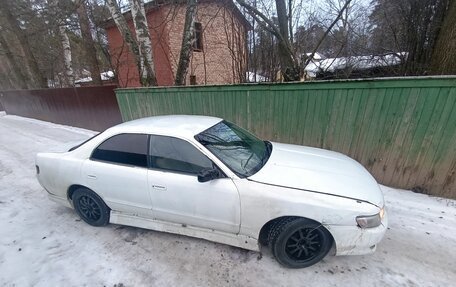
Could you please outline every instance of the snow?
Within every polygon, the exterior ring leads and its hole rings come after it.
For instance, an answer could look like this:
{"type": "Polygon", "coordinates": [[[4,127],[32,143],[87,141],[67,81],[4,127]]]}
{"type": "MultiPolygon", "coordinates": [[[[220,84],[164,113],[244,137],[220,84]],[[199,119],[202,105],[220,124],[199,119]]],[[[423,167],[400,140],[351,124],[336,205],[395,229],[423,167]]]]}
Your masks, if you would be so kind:
{"type": "MultiPolygon", "coordinates": [[[[114,72],[112,71],[106,71],[108,72],[104,72],[100,73],[101,79],[103,81],[105,81],[110,80],[114,78],[114,72]]],[[[80,83],[90,82],[92,81],[92,77],[88,76],[90,77],[87,77],[75,80],[76,85],[77,84],[80,83]]]]}
{"type": "Polygon", "coordinates": [[[399,65],[407,56],[409,54],[405,52],[400,53],[395,53],[383,55],[376,56],[372,55],[360,56],[345,57],[333,58],[329,58],[322,60],[318,62],[312,61],[305,67],[305,70],[310,77],[316,77],[317,73],[322,72],[334,72],[337,70],[341,70],[350,67],[355,70],[364,70],[377,67],[382,67],[399,65]]]}
{"type": "Polygon", "coordinates": [[[408,191],[383,187],[390,221],[390,228],[374,255],[361,256],[327,257],[321,263],[306,269],[293,270],[281,267],[264,247],[262,256],[258,253],[194,238],[117,225],[97,228],[88,225],[79,219],[73,210],[61,206],[48,200],[45,192],[35,179],[34,156],[37,152],[51,149],[57,145],[86,139],[95,132],[6,115],[2,115],[0,122],[0,286],[117,286],[121,283],[125,286],[304,286],[310,284],[317,286],[453,286],[456,279],[456,201],[419,194],[408,191]]]}
{"type": "Polygon", "coordinates": [[[249,72],[251,71],[247,72],[248,81],[251,82],[266,82],[269,80],[266,77],[254,72],[249,72]]]}
{"type": "MultiPolygon", "coordinates": [[[[317,52],[315,52],[313,56],[312,60],[319,61],[323,59],[324,57],[323,55],[317,52]]],[[[308,57],[309,57],[313,54],[309,52],[305,53],[307,58],[308,57]]]]}

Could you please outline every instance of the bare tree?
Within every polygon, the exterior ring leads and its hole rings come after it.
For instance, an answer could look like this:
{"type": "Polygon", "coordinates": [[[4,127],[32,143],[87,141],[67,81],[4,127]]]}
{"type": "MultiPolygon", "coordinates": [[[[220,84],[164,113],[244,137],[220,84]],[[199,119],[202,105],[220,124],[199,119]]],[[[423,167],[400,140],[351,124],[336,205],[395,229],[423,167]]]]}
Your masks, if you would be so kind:
{"type": "Polygon", "coordinates": [[[1,88],[6,88],[11,89],[18,88],[25,89],[29,87],[29,83],[27,81],[26,77],[22,71],[9,46],[5,37],[5,31],[0,30],[0,41],[1,55],[7,65],[3,72],[5,72],[9,75],[6,76],[1,88]]]}
{"type": "Polygon", "coordinates": [[[18,20],[12,11],[11,1],[2,1],[3,6],[0,10],[0,17],[4,18],[12,35],[16,36],[19,48],[22,52],[22,56],[24,60],[25,65],[27,69],[29,78],[32,82],[35,87],[39,88],[43,88],[47,87],[47,82],[46,78],[42,73],[39,67],[26,34],[24,30],[22,29],[18,20]]]}
{"type": "Polygon", "coordinates": [[[450,1],[447,11],[446,11],[442,25],[438,34],[436,45],[435,45],[431,59],[431,70],[433,74],[456,74],[456,1],[450,1]]]}
{"type": "MultiPolygon", "coordinates": [[[[65,17],[62,19],[56,19],[58,27],[58,32],[63,52],[63,59],[65,74],[65,80],[67,86],[74,86],[74,74],[72,64],[72,57],[70,41],[68,35],[65,21],[65,17]]],[[[59,10],[58,4],[57,0],[48,1],[50,5],[49,9],[54,11],[54,15],[61,14],[59,10]]]]}
{"type": "Polygon", "coordinates": [[[65,73],[68,86],[74,86],[74,75],[72,65],[72,56],[70,42],[65,25],[60,25],[59,28],[59,32],[61,40],[63,50],[65,73]]]}
{"type": "Polygon", "coordinates": [[[141,74],[142,67],[139,47],[135,39],[134,39],[126,21],[122,14],[120,9],[116,0],[106,0],[106,4],[107,4],[110,11],[112,17],[122,37],[124,42],[128,45],[133,55],[137,68],[139,74],[141,74]]]}
{"type": "MultiPolygon", "coordinates": [[[[146,47],[140,48],[137,41],[133,36],[123,15],[116,0],[105,0],[113,19],[124,41],[128,46],[133,55],[141,81],[142,86],[151,85],[157,85],[154,67],[153,65],[152,52],[151,48],[147,48],[147,43],[145,43],[146,47]],[[147,67],[148,63],[152,66],[147,67]],[[151,51],[148,54],[147,51],[151,51]]],[[[145,14],[146,13],[139,12],[140,7],[132,8],[132,15],[134,9],[136,17],[133,16],[133,19],[137,18],[141,23],[134,24],[137,28],[138,24],[140,28],[139,34],[137,30],[135,35],[141,34],[141,38],[148,38],[145,34],[149,35],[145,14]],[[141,21],[140,18],[142,17],[137,15],[143,15],[141,21]]],[[[142,3],[142,10],[144,11],[144,6],[142,3]]],[[[150,42],[150,35],[149,40],[150,42]]]]}
{"type": "Polygon", "coordinates": [[[129,0],[131,5],[131,9],[132,17],[135,29],[140,55],[139,53],[140,58],[141,72],[140,71],[141,82],[143,86],[156,86],[157,82],[154,65],[151,39],[150,35],[143,0],[129,0]]]}
{"type": "MultiPolygon", "coordinates": [[[[424,75],[429,74],[431,59],[441,25],[449,3],[454,2],[454,0],[376,0],[375,6],[370,17],[373,26],[375,27],[372,32],[373,46],[378,48],[377,52],[381,53],[388,52],[407,52],[407,56],[402,67],[401,75],[424,75]]],[[[449,37],[448,34],[442,37],[449,37]]]]}
{"type": "Polygon", "coordinates": [[[336,17],[329,26],[324,33],[317,44],[314,48],[310,55],[307,58],[303,66],[307,66],[313,58],[315,54],[325,39],[334,27],[344,14],[351,2],[351,0],[346,0],[344,5],[340,8],[336,17]]]}
{"type": "Polygon", "coordinates": [[[86,58],[87,58],[92,79],[92,83],[96,85],[102,85],[102,81],[100,73],[99,65],[97,57],[97,54],[94,41],[93,41],[91,29],[86,7],[86,0],[78,0],[77,14],[78,14],[82,40],[84,46],[86,58]]]}
{"type": "Polygon", "coordinates": [[[278,43],[279,45],[279,56],[281,64],[281,71],[285,81],[297,81],[301,78],[301,73],[298,60],[294,54],[291,44],[291,38],[289,28],[289,24],[286,5],[285,0],[275,0],[276,6],[278,22],[279,30],[281,36],[278,43]]]}
{"type": "Polygon", "coordinates": [[[175,79],[175,85],[185,85],[185,80],[189,65],[192,48],[194,40],[194,26],[197,4],[197,0],[188,0],[187,3],[185,21],[182,38],[182,42],[178,64],[175,79]]]}
{"type": "Polygon", "coordinates": [[[277,38],[279,47],[279,56],[281,64],[281,71],[285,81],[296,81],[300,79],[299,62],[293,53],[289,38],[287,12],[285,0],[276,0],[276,5],[279,22],[279,27],[268,17],[258,9],[243,0],[236,0],[241,6],[245,8],[246,12],[254,18],[256,22],[271,33],[277,38]]]}
{"type": "MultiPolygon", "coordinates": [[[[284,81],[295,81],[300,80],[303,70],[306,65],[301,65],[299,57],[296,56],[291,42],[290,27],[290,19],[287,18],[292,15],[288,6],[288,13],[285,0],[275,0],[277,16],[277,24],[263,13],[257,8],[249,4],[243,0],[236,0],[255,21],[266,30],[270,32],[277,39],[279,60],[280,60],[280,68],[284,81]]],[[[325,38],[340,19],[350,3],[352,0],[345,0],[345,3],[342,7],[339,13],[323,35],[323,38],[319,41],[308,59],[307,59],[306,64],[310,61],[325,38]]],[[[288,5],[292,5],[292,1],[288,1],[288,5]]]]}

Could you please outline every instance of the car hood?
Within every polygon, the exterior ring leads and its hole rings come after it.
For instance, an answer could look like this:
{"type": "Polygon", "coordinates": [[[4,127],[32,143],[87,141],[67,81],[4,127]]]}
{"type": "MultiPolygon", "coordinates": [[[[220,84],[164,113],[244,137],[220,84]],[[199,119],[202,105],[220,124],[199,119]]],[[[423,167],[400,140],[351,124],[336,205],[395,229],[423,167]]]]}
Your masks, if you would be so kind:
{"type": "Polygon", "coordinates": [[[383,195],[377,182],[367,170],[360,164],[347,156],[336,152],[315,148],[287,144],[273,143],[273,148],[272,153],[265,166],[255,174],[247,179],[257,182],[316,192],[355,199],[371,203],[379,207],[383,207],[384,203],[383,195]]]}

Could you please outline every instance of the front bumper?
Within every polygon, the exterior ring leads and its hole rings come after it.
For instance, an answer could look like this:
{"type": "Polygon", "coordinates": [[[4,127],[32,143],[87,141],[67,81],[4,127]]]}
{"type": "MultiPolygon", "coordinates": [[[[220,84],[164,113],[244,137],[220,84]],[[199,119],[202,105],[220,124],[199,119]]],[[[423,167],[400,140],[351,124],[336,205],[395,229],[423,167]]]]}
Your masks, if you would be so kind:
{"type": "Polygon", "coordinates": [[[388,224],[388,216],[386,212],[380,226],[373,228],[369,228],[363,229],[357,226],[346,226],[330,225],[326,226],[334,238],[336,249],[336,255],[361,255],[374,253],[378,244],[382,239],[386,232],[388,224]]]}

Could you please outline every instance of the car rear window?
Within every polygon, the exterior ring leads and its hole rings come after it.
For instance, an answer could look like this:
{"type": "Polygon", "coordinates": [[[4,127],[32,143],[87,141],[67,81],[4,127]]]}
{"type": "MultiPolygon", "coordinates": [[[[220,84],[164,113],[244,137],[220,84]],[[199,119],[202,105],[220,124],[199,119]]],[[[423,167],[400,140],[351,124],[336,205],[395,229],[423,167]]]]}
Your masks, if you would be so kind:
{"type": "Polygon", "coordinates": [[[95,149],[92,154],[91,159],[114,163],[143,167],[147,167],[148,135],[142,134],[121,134],[112,137],[106,140],[95,149]]]}

